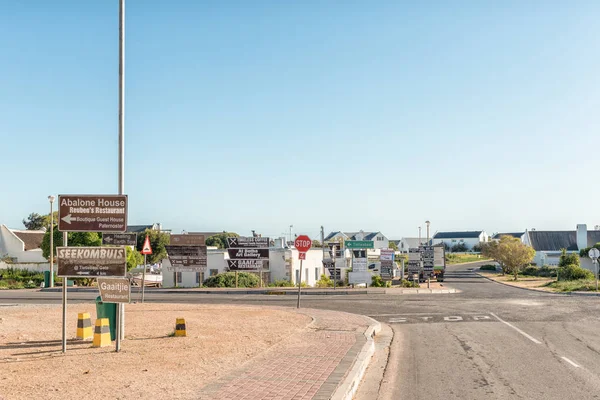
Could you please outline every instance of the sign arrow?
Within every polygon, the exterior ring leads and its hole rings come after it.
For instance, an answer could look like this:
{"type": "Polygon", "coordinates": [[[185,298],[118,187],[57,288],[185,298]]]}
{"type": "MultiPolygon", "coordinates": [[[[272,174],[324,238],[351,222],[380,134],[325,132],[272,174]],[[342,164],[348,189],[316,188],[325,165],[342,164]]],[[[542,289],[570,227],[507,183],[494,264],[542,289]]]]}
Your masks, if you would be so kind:
{"type": "Polygon", "coordinates": [[[63,221],[69,224],[71,224],[71,214],[69,214],[61,219],[63,220],[63,221]]]}

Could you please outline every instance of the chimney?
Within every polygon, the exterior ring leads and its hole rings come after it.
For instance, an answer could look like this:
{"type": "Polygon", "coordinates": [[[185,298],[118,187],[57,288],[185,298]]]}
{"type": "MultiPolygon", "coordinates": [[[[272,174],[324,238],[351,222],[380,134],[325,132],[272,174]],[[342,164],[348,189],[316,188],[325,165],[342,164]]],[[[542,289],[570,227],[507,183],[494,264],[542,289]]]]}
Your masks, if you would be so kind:
{"type": "Polygon", "coordinates": [[[577,227],[576,238],[577,242],[577,246],[579,250],[583,249],[588,247],[587,232],[587,225],[585,224],[578,224],[577,227]]]}

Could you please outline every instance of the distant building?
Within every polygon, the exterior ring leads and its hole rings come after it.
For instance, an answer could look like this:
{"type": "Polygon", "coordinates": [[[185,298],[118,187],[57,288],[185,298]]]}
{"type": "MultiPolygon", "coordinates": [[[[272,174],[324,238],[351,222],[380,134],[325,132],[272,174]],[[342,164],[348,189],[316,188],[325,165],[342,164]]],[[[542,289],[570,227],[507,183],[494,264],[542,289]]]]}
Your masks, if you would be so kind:
{"type": "MultiPolygon", "coordinates": [[[[575,231],[548,231],[528,230],[525,232],[523,242],[532,247],[536,252],[534,263],[539,266],[546,265],[558,265],[559,259],[563,248],[569,253],[576,253],[585,248],[593,246],[600,241],[600,230],[596,230],[588,231],[586,224],[578,224],[575,231]]],[[[582,267],[593,270],[592,262],[588,259],[581,259],[582,267]]]]}
{"type": "Polygon", "coordinates": [[[409,249],[412,248],[418,248],[420,245],[424,245],[428,244],[427,238],[425,237],[421,238],[409,237],[403,237],[399,242],[397,245],[398,246],[398,250],[403,253],[408,253],[409,249]]]}
{"type": "Polygon", "coordinates": [[[509,236],[520,239],[522,241],[524,240],[525,232],[518,232],[516,233],[497,233],[492,236],[491,240],[499,241],[502,236],[509,236]]]}
{"type": "Polygon", "coordinates": [[[468,251],[472,250],[474,246],[487,242],[489,238],[485,231],[469,231],[447,232],[438,232],[433,236],[432,245],[443,244],[452,249],[455,245],[464,244],[468,251]]]}
{"type": "Polygon", "coordinates": [[[361,230],[357,232],[343,232],[339,231],[335,232],[332,232],[324,238],[325,243],[342,239],[343,241],[350,240],[360,240],[373,241],[375,250],[387,248],[389,247],[389,239],[385,235],[378,231],[376,232],[365,232],[361,230]]]}
{"type": "Polygon", "coordinates": [[[45,232],[44,230],[37,231],[29,230],[16,230],[8,228],[6,225],[0,225],[0,257],[6,257],[14,263],[48,263],[47,259],[43,257],[41,246],[45,232]]]}

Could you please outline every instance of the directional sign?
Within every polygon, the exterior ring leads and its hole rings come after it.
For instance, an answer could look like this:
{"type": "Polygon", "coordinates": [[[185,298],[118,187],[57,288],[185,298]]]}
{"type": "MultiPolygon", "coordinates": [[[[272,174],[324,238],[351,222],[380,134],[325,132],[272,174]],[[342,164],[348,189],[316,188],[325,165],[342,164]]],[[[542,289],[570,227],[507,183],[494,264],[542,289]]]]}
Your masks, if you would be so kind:
{"type": "Polygon", "coordinates": [[[112,248],[102,247],[57,247],[58,272],[58,276],[70,277],[121,276],[125,276],[126,270],[126,252],[125,247],[116,247],[112,248]]]}
{"type": "Polygon", "coordinates": [[[102,245],[115,245],[136,246],[137,244],[137,233],[102,233],[102,245]]]}
{"type": "Polygon", "coordinates": [[[98,278],[97,282],[102,302],[107,303],[129,303],[130,301],[131,286],[128,278],[98,278]]]}
{"type": "Polygon", "coordinates": [[[170,234],[170,245],[190,245],[205,246],[205,236],[198,234],[170,234]]]}
{"type": "Polygon", "coordinates": [[[330,274],[330,278],[333,279],[340,280],[341,274],[341,268],[335,268],[335,261],[331,259],[325,259],[322,261],[324,268],[326,268],[330,274]]]}
{"type": "Polygon", "coordinates": [[[346,241],[345,242],[345,247],[349,249],[373,249],[374,247],[374,242],[372,241],[358,240],[348,240],[346,241]]]}
{"type": "Polygon", "coordinates": [[[247,259],[264,260],[269,260],[269,248],[229,248],[228,250],[229,258],[233,260],[247,259]]]}
{"type": "Polygon", "coordinates": [[[264,268],[264,260],[227,260],[229,269],[233,271],[238,270],[259,270],[264,268]]]}
{"type": "Polygon", "coordinates": [[[180,268],[184,268],[191,271],[202,270],[207,267],[207,257],[206,246],[190,246],[166,245],[165,248],[167,252],[169,260],[174,270],[176,271],[180,268]]]}
{"type": "Polygon", "coordinates": [[[58,230],[65,232],[125,232],[127,229],[127,195],[59,195],[59,209],[58,230]]]}
{"type": "Polygon", "coordinates": [[[270,239],[267,237],[228,237],[227,240],[228,248],[269,248],[270,244],[270,239]]]}

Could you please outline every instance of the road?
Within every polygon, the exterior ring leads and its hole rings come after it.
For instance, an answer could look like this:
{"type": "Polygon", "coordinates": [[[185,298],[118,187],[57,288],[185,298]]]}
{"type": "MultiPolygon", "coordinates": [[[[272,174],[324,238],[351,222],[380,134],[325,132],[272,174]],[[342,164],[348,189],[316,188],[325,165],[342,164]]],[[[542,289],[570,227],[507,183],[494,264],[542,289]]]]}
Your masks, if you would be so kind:
{"type": "MultiPolygon", "coordinates": [[[[380,399],[593,399],[600,398],[600,298],[555,295],[514,288],[488,281],[470,271],[475,265],[461,265],[448,267],[446,284],[461,291],[457,294],[304,296],[302,300],[302,307],[323,308],[364,314],[390,325],[394,334],[384,382],[380,395],[380,399]]],[[[150,292],[146,294],[147,301],[168,302],[266,304],[295,307],[295,296],[159,294],[150,292]]],[[[0,304],[15,303],[60,303],[60,294],[34,291],[0,291],[0,304]]],[[[96,295],[90,293],[72,293],[68,301],[91,301],[96,295]]]]}

